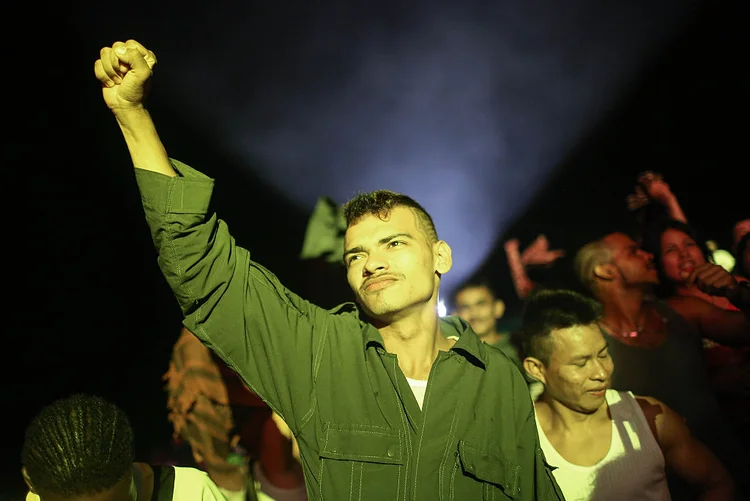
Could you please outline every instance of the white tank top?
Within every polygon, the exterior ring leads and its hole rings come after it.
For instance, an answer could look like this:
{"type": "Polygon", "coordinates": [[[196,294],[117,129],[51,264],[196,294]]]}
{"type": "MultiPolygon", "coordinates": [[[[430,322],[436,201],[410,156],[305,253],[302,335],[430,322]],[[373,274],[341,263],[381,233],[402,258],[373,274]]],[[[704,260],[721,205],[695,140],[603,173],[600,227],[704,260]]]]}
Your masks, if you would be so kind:
{"type": "Polygon", "coordinates": [[[548,463],[556,468],[553,474],[567,501],[669,501],[670,497],[665,474],[665,463],[662,451],[655,438],[639,405],[631,392],[619,392],[615,390],[607,390],[605,398],[609,406],[612,419],[612,433],[610,449],[600,462],[592,466],[579,466],[566,461],[555,449],[547,438],[537,420],[540,444],[548,463]]]}

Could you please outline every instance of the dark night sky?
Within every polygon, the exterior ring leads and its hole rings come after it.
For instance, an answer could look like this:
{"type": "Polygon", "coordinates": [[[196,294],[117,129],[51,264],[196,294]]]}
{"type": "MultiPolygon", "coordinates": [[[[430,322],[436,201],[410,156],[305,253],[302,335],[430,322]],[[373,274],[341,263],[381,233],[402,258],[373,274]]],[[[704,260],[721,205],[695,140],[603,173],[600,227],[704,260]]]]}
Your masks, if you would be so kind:
{"type": "MultiPolygon", "coordinates": [[[[248,59],[215,56],[215,51],[232,40],[230,34],[200,29],[202,18],[178,2],[162,2],[150,20],[132,14],[144,9],[91,7],[24,17],[25,35],[13,43],[3,78],[11,111],[4,142],[10,179],[5,185],[9,219],[6,297],[11,297],[4,350],[5,413],[9,420],[3,440],[3,468],[15,481],[23,427],[40,406],[76,390],[97,393],[116,401],[132,415],[142,455],[152,443],[167,443],[169,434],[160,379],[179,328],[180,313],[156,266],[126,150],[113,120],[104,106],[91,68],[100,47],[119,38],[136,37],[182,59],[160,61],[150,107],[169,152],[218,178],[214,207],[229,223],[238,241],[254,250],[256,259],[276,272],[293,289],[309,295],[337,278],[297,262],[311,197],[350,190],[350,185],[312,194],[285,190],[267,164],[276,157],[252,141],[232,149],[227,137],[234,128],[262,133],[258,123],[282,129],[291,121],[295,132],[269,137],[268,144],[286,137],[285,149],[329,153],[337,150],[336,138],[323,138],[310,130],[316,116],[272,115],[279,108],[262,102],[253,122],[231,122],[250,105],[234,100],[247,80],[247,93],[295,103],[324,91],[314,85],[294,85],[300,55],[312,53],[294,49],[321,29],[338,34],[326,43],[341,43],[369,25],[337,23],[337,10],[329,5],[323,14],[285,2],[274,8],[249,7],[252,48],[240,50],[248,59]],[[305,28],[308,19],[329,19],[318,31],[305,28]],[[196,77],[202,68],[183,68],[193,60],[207,61],[202,79],[196,77]],[[235,77],[232,92],[210,80],[235,77]],[[205,101],[223,109],[212,116],[205,101]],[[265,24],[263,15],[278,21],[265,24]],[[220,117],[230,121],[217,127],[220,117]]],[[[543,168],[527,163],[507,178],[497,177],[485,155],[483,170],[466,167],[465,179],[486,175],[493,179],[492,191],[479,195],[489,212],[502,205],[514,217],[460,220],[457,225],[489,227],[497,233],[476,241],[489,246],[474,265],[494,277],[502,294],[512,297],[500,241],[515,235],[525,244],[541,231],[571,255],[578,246],[629,221],[623,204],[638,172],[649,169],[663,172],[694,224],[727,247],[733,222],[750,214],[739,170],[748,166],[745,154],[748,76],[743,69],[748,47],[748,2],[704,2],[715,4],[680,11],[680,19],[647,55],[619,91],[597,106],[596,117],[543,168]],[[519,184],[503,190],[503,179],[519,184]]],[[[377,17],[384,34],[392,32],[418,14],[383,8],[377,17]]],[[[552,134],[558,121],[528,122],[520,140],[544,150],[546,136],[535,138],[530,131],[544,122],[543,134],[552,134]]],[[[594,10],[571,18],[571,33],[603,16],[614,26],[610,13],[594,10]]],[[[620,31],[656,31],[647,11],[620,31]]],[[[564,281],[568,259],[539,279],[564,281]]],[[[373,150],[364,147],[345,149],[346,158],[367,157],[373,150]]],[[[221,8],[202,13],[206,23],[223,20],[221,8]]],[[[417,171],[407,186],[429,182],[429,173],[417,171]]],[[[341,125],[318,105],[309,113],[320,113],[339,130],[341,125]]],[[[438,190],[448,198],[456,185],[451,181],[438,190]]],[[[598,55],[603,60],[618,60],[618,52],[598,55]]],[[[287,156],[274,167],[288,170],[287,156]]],[[[341,165],[320,176],[338,175],[341,165]]],[[[525,157],[534,149],[512,150],[525,157]]],[[[595,50],[582,42],[579,52],[595,50]]],[[[356,180],[359,170],[342,176],[356,180]]],[[[314,59],[305,71],[315,73],[314,59]]]]}

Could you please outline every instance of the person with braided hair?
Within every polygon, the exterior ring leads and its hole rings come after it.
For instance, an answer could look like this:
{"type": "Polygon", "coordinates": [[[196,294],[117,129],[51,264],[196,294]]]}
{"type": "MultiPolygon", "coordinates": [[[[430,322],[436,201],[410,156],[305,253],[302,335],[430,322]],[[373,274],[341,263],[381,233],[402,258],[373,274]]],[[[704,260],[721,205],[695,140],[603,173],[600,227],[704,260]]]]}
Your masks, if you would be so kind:
{"type": "Polygon", "coordinates": [[[33,419],[27,428],[21,454],[23,477],[29,489],[25,501],[223,501],[223,495],[207,474],[197,469],[173,466],[156,466],[134,461],[134,434],[126,413],[112,403],[93,395],[77,394],[48,405],[33,419]]]}

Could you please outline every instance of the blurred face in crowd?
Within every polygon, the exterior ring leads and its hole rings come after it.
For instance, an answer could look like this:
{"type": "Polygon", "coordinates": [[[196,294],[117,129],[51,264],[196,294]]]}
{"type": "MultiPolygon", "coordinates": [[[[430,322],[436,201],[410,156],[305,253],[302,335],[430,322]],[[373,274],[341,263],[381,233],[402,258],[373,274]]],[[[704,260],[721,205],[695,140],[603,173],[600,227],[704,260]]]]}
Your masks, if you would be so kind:
{"type": "Polygon", "coordinates": [[[645,285],[656,285],[659,281],[658,274],[653,262],[653,255],[641,249],[633,239],[623,233],[613,233],[604,238],[604,243],[612,251],[612,264],[616,270],[614,278],[624,287],[639,287],[645,285]]]}
{"type": "Polygon", "coordinates": [[[496,333],[497,320],[501,318],[504,312],[504,304],[502,300],[496,299],[488,287],[484,286],[469,286],[459,291],[455,298],[456,306],[456,314],[468,322],[477,335],[481,337],[496,333]]]}
{"type": "Polygon", "coordinates": [[[693,271],[698,266],[705,263],[706,259],[699,245],[687,234],[681,231],[670,228],[663,232],[661,238],[661,254],[660,258],[663,271],[666,278],[673,283],[682,283],[693,271]]]}

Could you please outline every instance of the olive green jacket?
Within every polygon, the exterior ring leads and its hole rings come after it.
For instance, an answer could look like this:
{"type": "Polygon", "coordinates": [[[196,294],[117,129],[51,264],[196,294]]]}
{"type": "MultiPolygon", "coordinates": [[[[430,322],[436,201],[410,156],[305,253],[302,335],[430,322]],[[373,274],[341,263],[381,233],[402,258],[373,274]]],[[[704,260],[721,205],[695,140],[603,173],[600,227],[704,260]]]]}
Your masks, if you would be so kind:
{"type": "Polygon", "coordinates": [[[274,274],[251,259],[250,252],[236,244],[224,222],[207,213],[214,181],[184,164],[172,161],[180,176],[174,178],[136,168],[136,175],[147,219],[158,254],[158,263],[183,309],[185,326],[207,345],[286,421],[298,440],[309,499],[335,501],[360,500],[404,501],[409,500],[563,500],[541,451],[532,406],[526,382],[512,362],[497,349],[484,345],[466,323],[456,318],[442,319],[443,334],[460,337],[449,352],[440,352],[432,368],[421,410],[393,354],[386,352],[380,331],[361,319],[354,304],[344,304],[329,311],[309,303],[283,286],[274,274]]]}

